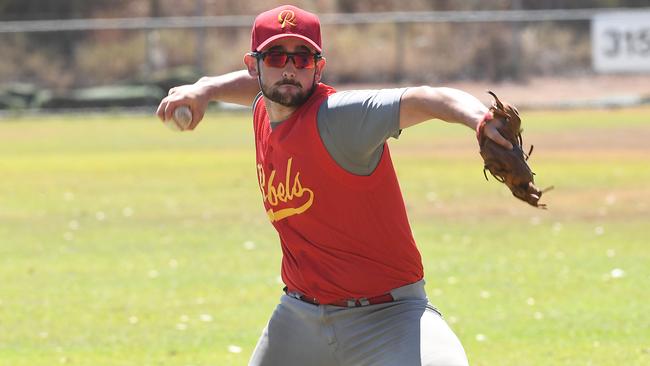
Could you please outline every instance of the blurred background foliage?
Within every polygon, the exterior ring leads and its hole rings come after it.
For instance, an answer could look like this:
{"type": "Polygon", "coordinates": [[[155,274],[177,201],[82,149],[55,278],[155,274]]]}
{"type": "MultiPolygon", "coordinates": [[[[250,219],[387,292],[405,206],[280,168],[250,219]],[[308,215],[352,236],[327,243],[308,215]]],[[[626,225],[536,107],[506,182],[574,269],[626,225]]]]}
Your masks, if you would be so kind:
{"type": "MultiPolygon", "coordinates": [[[[368,84],[440,83],[461,80],[520,81],[539,76],[578,76],[591,73],[590,24],[587,20],[555,22],[409,23],[394,24],[323,25],[324,50],[329,64],[324,80],[331,83],[368,84]]],[[[112,85],[156,86],[165,91],[171,86],[194,81],[202,75],[223,73],[243,68],[242,56],[249,49],[250,27],[144,30],[105,30],[17,33],[0,33],[0,96],[6,96],[0,107],[10,98],[20,105],[48,98],[31,94],[30,90],[47,88],[49,95],[69,96],[69,90],[112,85]]],[[[0,0],[0,21],[13,21],[59,19],[240,15],[252,16],[286,1],[214,0],[177,1],[173,0],[49,0],[0,0]]],[[[304,0],[290,2],[317,13],[399,12],[466,10],[561,9],[631,7],[648,7],[648,0],[489,0],[485,1],[417,0],[406,1],[390,0],[304,0]]]]}

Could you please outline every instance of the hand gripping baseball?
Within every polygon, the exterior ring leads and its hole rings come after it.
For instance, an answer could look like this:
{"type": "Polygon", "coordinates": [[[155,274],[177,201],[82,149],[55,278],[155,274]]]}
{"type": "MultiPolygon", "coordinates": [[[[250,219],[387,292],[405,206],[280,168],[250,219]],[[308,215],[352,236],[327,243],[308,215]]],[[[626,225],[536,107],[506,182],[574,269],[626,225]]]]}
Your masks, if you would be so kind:
{"type": "Polygon", "coordinates": [[[489,110],[494,118],[490,119],[486,118],[477,126],[477,137],[480,149],[480,154],[484,161],[484,174],[487,180],[486,170],[500,182],[504,183],[511,191],[514,196],[528,203],[533,206],[545,209],[547,205],[539,203],[542,194],[552,189],[552,186],[540,191],[534,184],[534,174],[526,162],[533,150],[532,144],[528,153],[523,152],[523,143],[521,133],[521,120],[517,108],[507,103],[502,103],[492,91],[487,91],[496,99],[489,110]],[[487,136],[486,126],[490,124],[496,124],[498,132],[512,145],[513,149],[506,149],[487,136]]]}
{"type": "Polygon", "coordinates": [[[192,130],[196,127],[203,117],[209,101],[205,89],[198,83],[180,86],[170,89],[169,93],[161,102],[157,109],[156,113],[160,120],[171,129],[181,131],[192,130]]]}
{"type": "Polygon", "coordinates": [[[190,108],[186,105],[182,105],[175,108],[171,119],[164,121],[164,124],[171,129],[175,131],[183,131],[189,129],[192,122],[192,112],[190,108]]]}

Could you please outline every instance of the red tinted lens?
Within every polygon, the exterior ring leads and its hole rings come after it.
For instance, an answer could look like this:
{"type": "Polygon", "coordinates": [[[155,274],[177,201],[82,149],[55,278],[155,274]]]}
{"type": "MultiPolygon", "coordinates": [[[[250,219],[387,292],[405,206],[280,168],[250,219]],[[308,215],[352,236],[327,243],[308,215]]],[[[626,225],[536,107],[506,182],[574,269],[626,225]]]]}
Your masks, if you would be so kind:
{"type": "Polygon", "coordinates": [[[299,69],[303,69],[305,68],[310,69],[314,67],[314,57],[312,54],[306,53],[298,53],[293,55],[293,59],[295,67],[299,69]]]}
{"type": "Polygon", "coordinates": [[[277,68],[281,68],[285,66],[289,58],[293,59],[294,64],[297,69],[309,69],[314,68],[315,64],[314,59],[314,55],[309,53],[297,53],[273,52],[269,52],[264,55],[264,62],[267,66],[277,68]]]}
{"type": "Polygon", "coordinates": [[[265,55],[264,60],[265,64],[270,67],[279,68],[280,68],[284,67],[288,59],[288,55],[286,53],[280,52],[270,52],[265,55]]]}

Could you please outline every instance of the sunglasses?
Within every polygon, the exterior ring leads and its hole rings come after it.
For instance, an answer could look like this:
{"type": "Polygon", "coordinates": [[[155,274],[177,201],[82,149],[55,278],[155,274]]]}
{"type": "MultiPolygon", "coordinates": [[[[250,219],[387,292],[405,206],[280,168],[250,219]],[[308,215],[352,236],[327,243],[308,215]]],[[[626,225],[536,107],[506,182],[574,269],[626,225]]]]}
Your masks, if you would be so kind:
{"type": "Polygon", "coordinates": [[[287,63],[290,58],[297,69],[313,69],[317,61],[323,57],[319,54],[314,54],[307,52],[302,52],[292,53],[280,51],[270,51],[266,52],[253,52],[252,55],[257,59],[263,61],[266,66],[277,68],[283,68],[287,63]]]}

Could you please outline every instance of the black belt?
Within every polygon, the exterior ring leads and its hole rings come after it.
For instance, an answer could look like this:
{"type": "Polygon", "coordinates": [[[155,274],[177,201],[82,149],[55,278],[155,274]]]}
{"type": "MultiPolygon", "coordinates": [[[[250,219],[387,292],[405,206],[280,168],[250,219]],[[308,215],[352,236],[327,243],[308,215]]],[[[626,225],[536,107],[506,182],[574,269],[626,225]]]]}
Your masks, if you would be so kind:
{"type": "Polygon", "coordinates": [[[379,304],[386,303],[394,301],[393,297],[390,293],[368,298],[348,299],[344,299],[326,303],[327,304],[322,304],[314,297],[297,293],[299,292],[288,291],[287,287],[285,287],[284,290],[288,295],[310,304],[317,305],[330,305],[342,307],[355,307],[379,304]]]}

